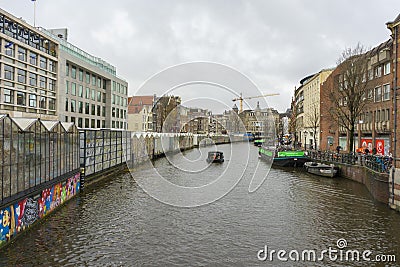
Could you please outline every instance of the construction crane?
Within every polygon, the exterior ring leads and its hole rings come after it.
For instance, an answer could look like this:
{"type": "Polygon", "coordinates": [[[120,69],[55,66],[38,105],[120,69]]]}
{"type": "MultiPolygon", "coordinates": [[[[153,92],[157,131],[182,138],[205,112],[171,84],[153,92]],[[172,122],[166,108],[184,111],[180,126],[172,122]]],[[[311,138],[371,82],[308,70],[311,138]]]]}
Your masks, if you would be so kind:
{"type": "Polygon", "coordinates": [[[232,101],[240,101],[240,108],[239,112],[242,112],[243,110],[243,100],[248,99],[258,98],[262,97],[273,96],[279,95],[279,93],[275,93],[262,95],[257,96],[243,97],[242,98],[242,93],[240,93],[240,97],[232,99],[232,101]]]}

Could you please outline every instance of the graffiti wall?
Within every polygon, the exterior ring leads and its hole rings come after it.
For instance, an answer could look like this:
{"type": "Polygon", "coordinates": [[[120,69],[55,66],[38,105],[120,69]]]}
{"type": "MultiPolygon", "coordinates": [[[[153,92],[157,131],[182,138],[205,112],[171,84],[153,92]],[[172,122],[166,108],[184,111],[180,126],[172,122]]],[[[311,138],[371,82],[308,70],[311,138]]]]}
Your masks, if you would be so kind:
{"type": "Polygon", "coordinates": [[[64,182],[55,185],[42,191],[41,194],[33,197],[26,198],[15,203],[0,210],[0,247],[6,243],[12,238],[27,228],[36,221],[41,218],[42,218],[51,212],[60,205],[78,193],[80,188],[80,174],[78,173],[74,176],[69,178],[64,182]]]}

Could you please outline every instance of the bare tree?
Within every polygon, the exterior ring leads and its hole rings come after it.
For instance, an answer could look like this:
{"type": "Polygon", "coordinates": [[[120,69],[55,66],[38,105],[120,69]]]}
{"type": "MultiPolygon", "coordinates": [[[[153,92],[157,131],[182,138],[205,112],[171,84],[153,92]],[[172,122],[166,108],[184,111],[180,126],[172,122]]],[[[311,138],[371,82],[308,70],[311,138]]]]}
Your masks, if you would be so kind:
{"type": "Polygon", "coordinates": [[[368,85],[370,72],[368,74],[368,60],[369,58],[365,48],[362,45],[358,44],[355,48],[348,48],[343,51],[341,56],[338,61],[337,68],[339,70],[339,74],[334,77],[333,84],[327,92],[332,105],[329,111],[334,120],[338,122],[339,126],[347,130],[349,143],[349,151],[353,151],[355,127],[362,112],[367,103],[370,101],[370,95],[368,95],[368,85]]]}
{"type": "Polygon", "coordinates": [[[320,116],[319,107],[317,104],[313,104],[310,110],[310,113],[307,114],[306,121],[307,126],[309,126],[313,131],[314,148],[317,149],[317,140],[316,135],[318,128],[320,125],[320,116]]]}

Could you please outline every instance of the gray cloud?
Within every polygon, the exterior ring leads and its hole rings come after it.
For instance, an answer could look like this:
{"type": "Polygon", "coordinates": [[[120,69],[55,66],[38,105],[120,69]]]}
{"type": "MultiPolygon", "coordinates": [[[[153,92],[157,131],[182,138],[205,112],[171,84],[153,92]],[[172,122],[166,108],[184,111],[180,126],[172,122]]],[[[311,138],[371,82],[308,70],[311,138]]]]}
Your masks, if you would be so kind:
{"type": "MultiPolygon", "coordinates": [[[[262,93],[281,92],[281,96],[268,98],[269,105],[283,111],[290,106],[290,101],[294,88],[303,77],[329,67],[334,67],[343,48],[353,46],[358,42],[370,48],[388,39],[389,33],[384,24],[398,16],[398,0],[383,0],[378,3],[372,0],[338,1],[319,0],[249,1],[143,1],[116,0],[112,1],[37,0],[36,24],[48,28],[68,27],[69,31],[69,41],[93,55],[101,57],[117,67],[118,74],[129,82],[130,94],[136,92],[141,84],[152,75],[170,66],[192,61],[210,61],[228,65],[242,72],[255,82],[262,93]]],[[[23,17],[28,23],[33,24],[33,2],[25,0],[10,1],[0,0],[2,8],[18,17],[23,17]]],[[[187,97],[193,97],[192,91],[187,97]]],[[[185,99],[184,91],[181,98],[185,99]]],[[[246,89],[242,94],[247,95],[246,89]]]]}

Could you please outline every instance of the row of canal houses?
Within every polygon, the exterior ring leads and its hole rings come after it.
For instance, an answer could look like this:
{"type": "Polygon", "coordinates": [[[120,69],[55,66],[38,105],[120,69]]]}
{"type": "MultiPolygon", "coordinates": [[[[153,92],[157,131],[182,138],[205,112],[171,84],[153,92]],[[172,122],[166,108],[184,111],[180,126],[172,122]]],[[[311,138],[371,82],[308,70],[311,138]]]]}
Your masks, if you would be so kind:
{"type": "Polygon", "coordinates": [[[362,99],[368,101],[355,120],[353,134],[337,120],[332,115],[331,109],[340,106],[347,106],[345,97],[339,105],[332,102],[336,101],[327,93],[341,90],[339,81],[346,71],[343,67],[346,61],[343,61],[337,67],[325,69],[301,79],[299,86],[295,89],[292,105],[291,131],[294,135],[296,142],[306,149],[335,150],[339,147],[346,152],[361,151],[366,147],[379,154],[393,157],[394,168],[389,177],[391,196],[390,201],[393,207],[399,209],[400,205],[400,163],[400,143],[396,140],[400,139],[398,111],[400,106],[398,99],[399,73],[399,45],[400,39],[399,35],[400,15],[393,21],[385,23],[390,35],[389,39],[362,54],[367,57],[367,71],[365,75],[368,82],[366,94],[362,99]],[[349,139],[354,139],[352,146],[349,139]]]}

